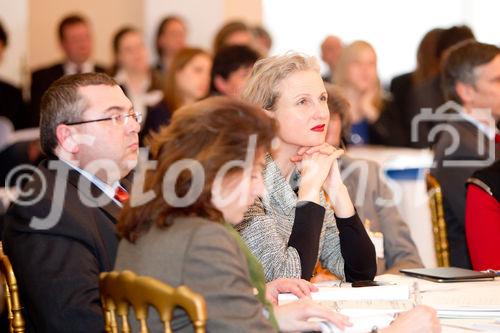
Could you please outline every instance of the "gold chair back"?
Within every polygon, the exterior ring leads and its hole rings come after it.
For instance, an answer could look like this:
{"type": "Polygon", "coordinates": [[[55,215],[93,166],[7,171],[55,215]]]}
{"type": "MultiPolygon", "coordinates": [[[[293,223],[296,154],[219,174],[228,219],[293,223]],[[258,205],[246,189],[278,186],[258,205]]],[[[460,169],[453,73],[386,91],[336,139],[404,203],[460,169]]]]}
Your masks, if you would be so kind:
{"type": "Polygon", "coordinates": [[[0,241],[0,282],[2,286],[7,307],[7,313],[9,324],[9,333],[25,333],[25,322],[22,315],[22,308],[16,278],[12,266],[8,257],[4,253],[2,244],[0,241]]]}
{"type": "Polygon", "coordinates": [[[122,333],[131,333],[130,325],[128,319],[129,306],[131,305],[140,324],[140,333],[148,333],[147,320],[149,306],[153,306],[158,312],[160,319],[164,325],[164,333],[172,333],[171,323],[174,307],[181,307],[187,312],[193,324],[195,333],[204,333],[207,317],[206,305],[203,296],[193,292],[186,286],[174,288],[156,279],[145,276],[138,276],[130,271],[114,272],[101,273],[99,285],[105,320],[105,331],[111,333],[118,333],[118,325],[117,316],[120,320],[122,333]]]}
{"type": "Polygon", "coordinates": [[[434,241],[437,263],[439,267],[450,267],[449,258],[449,246],[447,236],[445,215],[443,205],[443,197],[440,185],[436,178],[427,172],[426,177],[427,190],[429,199],[429,204],[431,215],[434,241]]]}

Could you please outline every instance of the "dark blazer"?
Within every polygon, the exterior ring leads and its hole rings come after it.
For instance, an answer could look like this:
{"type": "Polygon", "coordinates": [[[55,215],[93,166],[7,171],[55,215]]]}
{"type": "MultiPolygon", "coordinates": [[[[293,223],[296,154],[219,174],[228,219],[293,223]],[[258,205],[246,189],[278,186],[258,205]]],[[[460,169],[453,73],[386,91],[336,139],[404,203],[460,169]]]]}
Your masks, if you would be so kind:
{"type": "MultiPolygon", "coordinates": [[[[150,276],[165,282],[174,287],[185,285],[204,296],[207,306],[208,319],[207,324],[207,332],[227,333],[240,332],[275,332],[269,321],[264,317],[263,305],[254,294],[246,258],[237,242],[221,224],[197,217],[177,217],[171,226],[164,228],[153,226],[133,244],[124,239],[120,241],[115,270],[130,270],[142,275],[150,276]]],[[[174,311],[172,325],[173,331],[179,333],[189,333],[194,331],[186,311],[178,309],[174,311]]],[[[157,312],[152,310],[147,321],[152,333],[163,331],[157,312]]],[[[139,331],[135,318],[130,320],[134,332],[139,331]]]]}
{"type": "MultiPolygon", "coordinates": [[[[453,137],[447,132],[441,132],[433,149],[435,154],[434,161],[435,164],[431,170],[431,174],[435,176],[441,185],[443,196],[443,200],[450,252],[450,265],[458,267],[471,268],[471,264],[466,242],[465,229],[465,224],[466,180],[477,170],[483,167],[479,165],[473,166],[463,166],[455,167],[443,165],[443,161],[450,161],[455,162],[459,161],[472,160],[478,161],[486,159],[486,154],[478,154],[477,144],[478,140],[482,140],[486,148],[496,144],[493,140],[489,140],[485,139],[484,135],[479,136],[477,127],[473,124],[464,120],[465,121],[450,121],[446,123],[453,127],[459,134],[460,141],[456,150],[448,154],[445,150],[453,145],[453,137]]],[[[498,145],[494,148],[495,159],[500,159],[500,154],[498,145]]]]}
{"type": "Polygon", "coordinates": [[[19,129],[25,127],[24,119],[26,115],[26,106],[23,100],[22,91],[18,88],[4,81],[0,80],[0,116],[4,116],[10,120],[16,129],[19,129]]]}
{"type": "MultiPolygon", "coordinates": [[[[49,67],[42,68],[33,72],[31,79],[31,93],[30,116],[28,120],[30,127],[39,127],[40,108],[40,104],[42,97],[44,93],[49,87],[52,83],[64,75],[64,63],[59,63],[53,65],[49,67]]],[[[99,65],[94,65],[95,72],[106,72],[105,68],[99,65]]]]}
{"type": "Polygon", "coordinates": [[[415,100],[415,90],[413,80],[413,72],[409,72],[393,78],[390,83],[390,91],[393,97],[394,103],[399,114],[408,146],[412,146],[411,140],[411,122],[414,115],[414,109],[413,104],[415,100]]]}
{"type": "MultiPolygon", "coordinates": [[[[28,332],[103,332],[104,325],[98,287],[98,279],[100,272],[112,270],[114,264],[118,242],[118,238],[115,232],[115,223],[121,208],[112,201],[102,207],[89,207],[82,202],[81,197],[92,203],[97,202],[88,195],[88,188],[95,197],[105,194],[84,177],[60,160],[50,160],[59,168],[56,173],[46,160],[39,165],[38,170],[46,181],[47,189],[36,203],[26,206],[15,204],[7,211],[3,238],[5,249],[11,260],[19,285],[27,323],[28,332]],[[53,204],[62,205],[62,214],[50,220],[49,228],[36,229],[29,226],[33,217],[45,218],[50,212],[53,204]],[[58,194],[57,189],[59,185],[66,186],[64,194],[58,194]]],[[[26,189],[33,189],[34,193],[27,199],[37,196],[43,188],[39,176],[26,185],[26,189]]]]}
{"type": "Polygon", "coordinates": [[[171,112],[164,100],[163,100],[154,106],[149,108],[148,109],[144,124],[139,135],[141,145],[144,145],[144,139],[149,135],[153,133],[159,132],[161,127],[170,124],[171,112]]]}

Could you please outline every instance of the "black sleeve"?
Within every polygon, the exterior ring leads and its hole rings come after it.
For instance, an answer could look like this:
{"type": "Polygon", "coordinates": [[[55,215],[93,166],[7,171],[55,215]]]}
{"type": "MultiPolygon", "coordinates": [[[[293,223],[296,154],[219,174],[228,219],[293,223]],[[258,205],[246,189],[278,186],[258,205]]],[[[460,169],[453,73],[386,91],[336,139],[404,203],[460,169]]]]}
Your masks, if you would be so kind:
{"type": "Polygon", "coordinates": [[[325,214],[325,208],[313,202],[298,202],[296,208],[293,228],[287,245],[296,249],[299,255],[301,263],[301,278],[303,279],[310,280],[312,276],[316,263],[319,249],[319,241],[325,214]]]}
{"type": "Polygon", "coordinates": [[[345,262],[344,266],[345,276],[348,282],[364,280],[373,280],[376,274],[377,266],[375,248],[368,235],[357,213],[348,218],[342,218],[336,217],[336,221],[340,234],[340,240],[341,252],[345,262]]]}

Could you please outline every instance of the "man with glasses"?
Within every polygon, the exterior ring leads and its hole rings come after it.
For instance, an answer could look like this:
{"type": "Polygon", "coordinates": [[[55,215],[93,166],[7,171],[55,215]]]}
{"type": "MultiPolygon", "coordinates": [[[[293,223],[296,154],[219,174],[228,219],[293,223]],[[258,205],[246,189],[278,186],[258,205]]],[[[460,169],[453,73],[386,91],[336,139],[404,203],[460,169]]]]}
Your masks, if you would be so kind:
{"type": "Polygon", "coordinates": [[[138,151],[138,132],[140,128],[141,115],[134,112],[130,101],[113,79],[103,74],[88,73],[66,76],[54,82],[42,98],[41,109],[40,136],[42,148],[49,159],[43,162],[34,170],[32,178],[24,186],[18,199],[7,212],[3,241],[6,253],[10,256],[19,285],[27,323],[27,331],[46,332],[103,332],[104,325],[99,296],[98,281],[100,272],[112,270],[114,264],[118,240],[115,229],[115,224],[123,203],[127,198],[127,176],[137,163],[138,151]]]}

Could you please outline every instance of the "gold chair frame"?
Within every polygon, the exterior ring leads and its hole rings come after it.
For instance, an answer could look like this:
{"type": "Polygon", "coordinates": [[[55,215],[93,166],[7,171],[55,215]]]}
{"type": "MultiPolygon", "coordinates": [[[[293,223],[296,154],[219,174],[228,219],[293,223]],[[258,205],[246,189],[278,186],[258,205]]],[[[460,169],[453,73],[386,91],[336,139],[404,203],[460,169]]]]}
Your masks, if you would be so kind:
{"type": "Polygon", "coordinates": [[[164,323],[164,333],[172,333],[171,322],[174,308],[181,307],[187,312],[193,324],[195,333],[204,333],[207,319],[206,303],[202,295],[193,292],[186,286],[174,288],[165,283],[153,278],[145,276],[139,276],[130,271],[101,273],[99,283],[101,298],[105,319],[105,331],[111,333],[118,333],[117,315],[121,320],[122,333],[131,333],[128,315],[130,304],[134,310],[136,319],[140,322],[140,333],[145,333],[149,332],[146,324],[149,306],[153,306],[158,312],[160,320],[164,323]]]}
{"type": "Polygon", "coordinates": [[[443,205],[443,197],[440,185],[436,178],[429,173],[426,173],[426,182],[430,208],[435,248],[437,263],[439,267],[450,267],[449,256],[449,245],[447,236],[445,215],[443,205]]]}
{"type": "Polygon", "coordinates": [[[11,263],[7,255],[4,254],[2,244],[0,241],[0,282],[3,288],[5,298],[7,307],[7,313],[9,324],[9,333],[25,333],[25,322],[23,318],[18,286],[11,263]]]}

